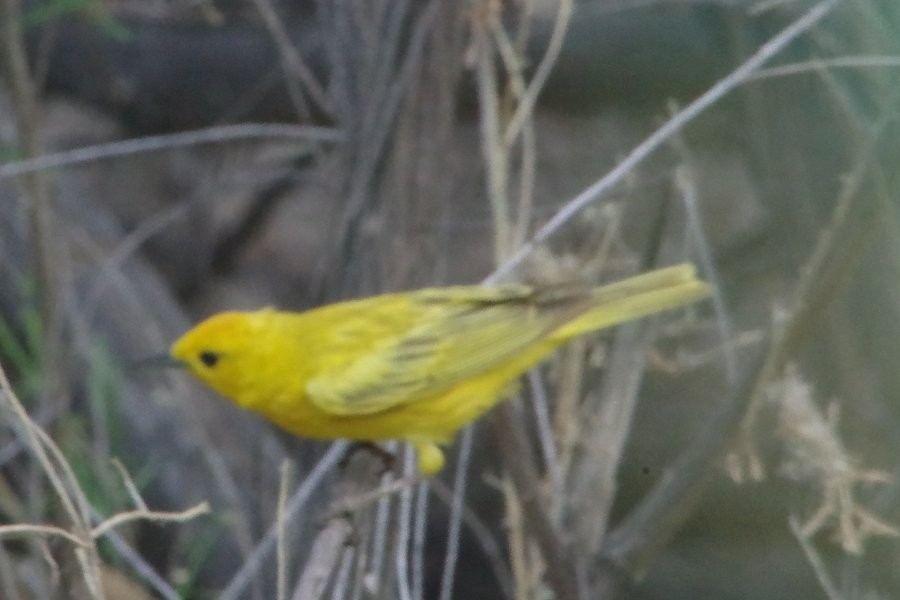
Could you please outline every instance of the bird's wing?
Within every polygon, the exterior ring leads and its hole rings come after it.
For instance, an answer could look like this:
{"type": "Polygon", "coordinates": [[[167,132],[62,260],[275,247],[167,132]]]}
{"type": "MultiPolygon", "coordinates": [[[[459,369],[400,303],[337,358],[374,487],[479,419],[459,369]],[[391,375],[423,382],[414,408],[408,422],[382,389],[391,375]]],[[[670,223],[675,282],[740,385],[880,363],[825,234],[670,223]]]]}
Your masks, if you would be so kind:
{"type": "MultiPolygon", "coordinates": [[[[404,298],[405,304],[349,319],[334,332],[332,353],[338,358],[307,382],[306,391],[309,398],[319,409],[332,414],[349,416],[377,413],[439,393],[458,382],[501,365],[539,340],[583,308],[583,295],[551,295],[523,286],[507,286],[496,288],[462,287],[424,290],[404,298]],[[340,344],[354,344],[354,337],[364,341],[365,352],[343,349],[340,344]],[[354,358],[346,362],[341,358],[349,355],[354,358]]],[[[323,365],[328,363],[328,356],[323,356],[323,365]]]]}

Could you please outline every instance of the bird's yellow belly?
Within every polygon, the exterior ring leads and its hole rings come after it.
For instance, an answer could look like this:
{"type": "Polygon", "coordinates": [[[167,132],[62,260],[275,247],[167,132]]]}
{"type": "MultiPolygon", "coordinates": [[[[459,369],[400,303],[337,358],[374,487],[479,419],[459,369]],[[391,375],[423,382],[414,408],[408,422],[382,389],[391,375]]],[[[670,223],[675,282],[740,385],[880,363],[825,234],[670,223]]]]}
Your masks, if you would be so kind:
{"type": "Polygon", "coordinates": [[[243,398],[238,404],[255,411],[267,418],[283,429],[296,435],[318,439],[347,439],[365,441],[399,439],[415,442],[449,443],[458,430],[476,419],[514,390],[513,385],[521,375],[553,350],[560,342],[550,341],[535,347],[506,364],[482,375],[462,381],[439,393],[417,399],[381,412],[357,415],[334,415],[320,409],[305,396],[302,385],[287,389],[272,390],[254,398],[243,398]]]}
{"type": "Polygon", "coordinates": [[[461,382],[440,393],[373,414],[342,416],[330,414],[318,408],[302,394],[283,393],[255,402],[240,403],[266,417],[285,430],[299,436],[320,439],[346,439],[374,441],[393,439],[401,439],[414,442],[425,441],[441,444],[449,443],[459,429],[476,419],[509,393],[510,383],[523,369],[515,369],[515,373],[496,373],[461,382]]]}

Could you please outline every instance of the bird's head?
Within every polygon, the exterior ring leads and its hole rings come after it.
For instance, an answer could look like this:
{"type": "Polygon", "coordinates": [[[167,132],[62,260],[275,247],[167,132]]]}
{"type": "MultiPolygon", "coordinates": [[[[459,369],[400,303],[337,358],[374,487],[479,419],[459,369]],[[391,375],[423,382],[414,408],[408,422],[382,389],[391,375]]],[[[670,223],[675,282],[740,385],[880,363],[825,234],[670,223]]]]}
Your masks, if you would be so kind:
{"type": "Polygon", "coordinates": [[[261,347],[266,341],[261,339],[266,319],[272,311],[267,309],[256,312],[226,312],[215,315],[200,323],[172,344],[169,355],[172,360],[185,367],[200,380],[223,395],[239,402],[243,391],[259,377],[261,347]]]}

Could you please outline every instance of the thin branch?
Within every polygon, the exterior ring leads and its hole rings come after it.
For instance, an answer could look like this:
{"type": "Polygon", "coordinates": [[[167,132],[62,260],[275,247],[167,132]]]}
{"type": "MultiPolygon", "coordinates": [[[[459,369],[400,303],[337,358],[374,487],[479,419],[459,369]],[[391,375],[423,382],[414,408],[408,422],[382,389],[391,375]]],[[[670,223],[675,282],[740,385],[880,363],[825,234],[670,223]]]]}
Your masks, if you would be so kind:
{"type": "MultiPolygon", "coordinates": [[[[526,89],[521,74],[520,64],[490,3],[482,3],[481,12],[473,21],[472,30],[478,54],[476,69],[480,110],[481,146],[487,181],[487,192],[491,208],[494,227],[494,258],[497,263],[502,263],[519,240],[512,240],[517,230],[523,238],[533,190],[526,188],[533,185],[534,138],[531,126],[534,103],[559,52],[572,8],[572,2],[564,1],[560,6],[550,46],[535,76],[526,89]],[[510,219],[509,194],[509,151],[523,126],[529,127],[523,148],[523,166],[519,226],[515,231],[510,219]],[[509,74],[509,85],[519,101],[512,124],[502,132],[494,45],[488,31],[493,32],[493,39],[509,74]]],[[[538,496],[538,478],[532,466],[527,466],[524,458],[527,446],[511,408],[504,404],[499,409],[495,430],[503,451],[505,467],[510,470],[516,486],[506,486],[508,506],[522,506],[528,522],[527,530],[537,541],[544,559],[548,565],[547,579],[559,598],[574,600],[578,598],[574,565],[566,554],[567,549],[554,527],[538,496]]],[[[525,538],[520,536],[518,544],[511,540],[520,557],[525,555],[525,538]]],[[[462,490],[457,487],[454,500],[461,498],[462,490]]],[[[459,523],[451,534],[459,535],[459,523]]],[[[522,574],[521,562],[517,574],[522,574]]]]}
{"type": "Polygon", "coordinates": [[[714,458],[724,452],[741,422],[754,397],[762,391],[761,381],[768,381],[767,353],[758,348],[753,356],[745,360],[746,367],[738,383],[715,413],[706,421],[702,431],[695,438],[695,442],[671,465],[666,469],[656,485],[618,527],[607,536],[600,554],[602,560],[608,560],[631,575],[637,573],[670,537],[689,513],[700,493],[703,483],[712,471],[710,465],[714,458]]]}
{"type": "Polygon", "coordinates": [[[819,72],[826,69],[853,69],[876,68],[895,68],[900,67],[900,56],[884,55],[860,55],[856,56],[846,56],[829,59],[818,59],[782,65],[761,69],[748,78],[748,81],[761,80],[772,78],[819,72]]]}
{"type": "Polygon", "coordinates": [[[309,95],[323,112],[330,115],[333,109],[329,97],[311,70],[297,50],[284,27],[284,25],[269,0],[251,0],[255,6],[279,51],[279,55],[287,89],[299,118],[309,117],[308,109],[301,90],[295,84],[294,77],[304,84],[305,88],[309,95]]]}
{"type": "MultiPolygon", "coordinates": [[[[469,532],[478,543],[490,565],[495,578],[503,592],[503,597],[509,599],[513,597],[513,592],[510,573],[503,554],[502,549],[490,526],[481,520],[475,512],[463,505],[462,518],[469,532]]],[[[435,479],[430,483],[430,488],[438,499],[448,507],[452,505],[455,495],[440,479],[435,479]]]]}
{"type": "Polygon", "coordinates": [[[77,509],[77,518],[74,523],[78,527],[85,526],[85,534],[90,534],[87,530],[87,525],[89,518],[89,504],[71,466],[58,446],[44,429],[36,426],[29,418],[29,425],[34,428],[34,434],[48,453],[48,457],[53,459],[56,464],[53,471],[53,475],[59,478],[59,485],[63,486],[63,491],[67,485],[69,489],[66,493],[67,498],[72,497],[71,505],[77,509]]]}
{"type": "Polygon", "coordinates": [[[512,232],[511,241],[514,247],[518,247],[527,239],[533,216],[535,188],[537,153],[537,141],[534,121],[530,119],[525,124],[522,132],[521,153],[519,173],[519,199],[516,209],[516,222],[512,232]]]}
{"type": "Polygon", "coordinates": [[[112,463],[114,467],[119,473],[132,501],[136,507],[140,510],[146,511],[149,510],[146,504],[140,494],[132,478],[122,462],[117,458],[113,458],[112,463]]]}
{"type": "MultiPolygon", "coordinates": [[[[37,99],[26,55],[20,0],[4,0],[0,11],[0,39],[3,43],[0,55],[10,89],[18,141],[23,156],[27,159],[32,159],[42,153],[37,99]]],[[[51,381],[46,391],[54,390],[55,375],[50,367],[54,364],[55,344],[47,343],[53,330],[51,324],[55,323],[56,303],[58,294],[53,252],[48,182],[43,173],[31,173],[22,178],[23,189],[25,193],[25,212],[28,223],[34,273],[39,285],[42,321],[45,329],[45,345],[42,358],[45,373],[51,381]]]]}
{"type": "MultiPolygon", "coordinates": [[[[332,600],[344,600],[346,597],[346,590],[349,584],[351,571],[355,549],[351,547],[344,547],[341,556],[332,592],[332,600]]],[[[306,597],[302,596],[302,590],[298,586],[298,591],[293,600],[306,600],[306,597]]]]}
{"type": "Polygon", "coordinates": [[[429,483],[423,480],[416,487],[416,497],[414,509],[414,519],[412,537],[412,544],[411,593],[413,600],[423,600],[425,585],[425,548],[427,527],[429,483]]]}
{"type": "Polygon", "coordinates": [[[707,421],[692,443],[666,471],[654,488],[607,538],[601,556],[621,570],[633,574],[641,569],[683,521],[697,498],[710,471],[710,464],[728,445],[744,419],[750,406],[756,403],[770,381],[781,373],[787,360],[797,349],[799,344],[819,321],[838,291],[844,288],[852,275],[883,207],[875,201],[860,198],[864,175],[871,166],[878,141],[886,129],[883,121],[864,146],[836,201],[829,221],[823,229],[801,273],[792,304],[785,318],[772,329],[767,348],[754,350],[737,385],[733,387],[727,399],[707,421]]]}
{"type": "Polygon", "coordinates": [[[523,514],[518,492],[508,473],[505,472],[500,484],[504,499],[504,520],[503,525],[506,532],[510,569],[511,567],[514,593],[515,600],[524,600],[530,597],[533,589],[534,571],[527,558],[529,541],[525,531],[523,514]]]}
{"type": "Polygon", "coordinates": [[[576,600],[580,597],[577,584],[578,578],[569,547],[553,524],[541,503],[540,482],[529,451],[525,435],[511,402],[503,402],[497,408],[497,415],[494,428],[505,467],[510,473],[517,489],[528,526],[528,531],[535,539],[547,564],[546,577],[558,600],[576,600]]]}
{"type": "Polygon", "coordinates": [[[209,513],[210,508],[207,502],[203,502],[187,510],[176,512],[139,510],[120,512],[102,522],[90,531],[91,536],[96,539],[103,536],[110,530],[123,524],[137,520],[145,520],[155,522],[184,522],[201,515],[209,513]]]}
{"type": "Polygon", "coordinates": [[[418,14],[407,44],[403,51],[404,60],[390,85],[380,94],[373,98],[371,90],[367,90],[366,106],[376,106],[370,118],[355,133],[357,146],[354,150],[352,170],[349,176],[347,199],[337,230],[333,236],[336,242],[324,260],[320,261],[320,268],[325,272],[320,278],[321,286],[312,296],[322,298],[326,287],[336,277],[347,278],[346,264],[357,243],[357,238],[363,218],[372,207],[374,202],[371,189],[379,174],[378,168],[384,160],[384,149],[389,142],[407,91],[411,88],[422,63],[428,37],[440,15],[441,1],[431,0],[418,14]]]}
{"type": "MultiPolygon", "coordinates": [[[[399,508],[397,517],[399,529],[396,534],[394,558],[395,562],[398,592],[399,600],[412,600],[411,586],[409,568],[409,547],[412,516],[413,494],[418,485],[412,484],[404,487],[400,492],[399,508]]],[[[416,466],[414,453],[409,445],[405,446],[403,456],[403,478],[408,481],[415,477],[416,466]]]]}
{"type": "MultiPolygon", "coordinates": [[[[338,463],[349,445],[344,441],[339,441],[332,444],[329,449],[305,478],[287,505],[284,514],[285,523],[292,521],[306,504],[314,491],[323,483],[325,477],[338,463]]],[[[235,600],[241,597],[246,587],[252,580],[275,544],[277,532],[277,526],[273,524],[251,554],[247,557],[239,570],[219,597],[219,600],[235,600]]]]}
{"type": "Polygon", "coordinates": [[[6,598],[16,598],[19,592],[17,570],[14,566],[10,554],[4,546],[0,543],[0,594],[6,598]]]}
{"type": "MultiPolygon", "coordinates": [[[[179,219],[184,217],[188,210],[188,203],[180,203],[175,206],[161,211],[145,220],[133,230],[121,238],[113,249],[106,253],[96,270],[96,274],[90,288],[84,295],[82,314],[86,322],[92,322],[101,299],[107,288],[112,286],[124,263],[137,252],[141,245],[158,233],[166,229],[179,219]]],[[[123,472],[123,477],[127,477],[127,473],[123,472]]]]}
{"type": "MultiPolygon", "coordinates": [[[[505,256],[509,249],[517,247],[523,243],[527,237],[533,205],[536,153],[536,139],[533,115],[530,111],[522,127],[521,156],[519,170],[519,200],[516,212],[516,222],[514,227],[510,224],[506,224],[508,240],[503,248],[505,256]]],[[[509,88],[516,102],[521,102],[527,91],[527,86],[524,78],[522,60],[499,19],[495,19],[491,24],[491,30],[496,48],[503,62],[509,88]]],[[[498,162],[502,159],[503,171],[507,170],[506,166],[509,162],[509,151],[512,147],[512,142],[501,141],[499,128],[490,139],[486,135],[484,140],[500,147],[494,153],[498,162]]],[[[528,22],[528,16],[524,14],[522,30],[526,29],[524,24],[528,22]]],[[[511,215],[501,212],[507,221],[511,221],[511,215]]],[[[508,181],[503,181],[503,186],[508,187],[508,181]]],[[[499,113],[493,120],[499,121],[499,113]]],[[[479,79],[479,93],[481,90],[481,83],[479,79]]],[[[492,90],[496,88],[495,80],[492,90]]],[[[494,172],[492,168],[489,175],[494,172]]]]}
{"type": "MultiPolygon", "coordinates": [[[[105,534],[105,540],[111,544],[118,556],[122,560],[156,592],[166,600],[179,600],[182,596],[166,581],[127,543],[116,530],[108,530],[105,534]]],[[[99,512],[92,507],[92,516],[95,521],[100,520],[99,512]]]]}
{"type": "Polygon", "coordinates": [[[99,559],[89,531],[88,525],[81,509],[88,505],[68,464],[56,445],[32,420],[13,390],[1,363],[0,365],[0,390],[24,430],[24,435],[32,452],[41,466],[75,531],[74,536],[82,540],[82,546],[86,551],[77,552],[76,556],[82,569],[82,576],[88,591],[96,598],[104,598],[100,582],[99,559]],[[65,475],[75,499],[71,497],[67,485],[63,480],[65,475]],[[48,453],[58,462],[55,466],[48,453]]]}
{"type": "Polygon", "coordinates": [[[570,470],[571,490],[571,509],[578,523],[575,538],[581,552],[589,556],[597,552],[606,533],[616,494],[618,480],[617,473],[631,432],[641,384],[646,369],[647,349],[656,329],[654,320],[648,328],[641,323],[626,323],[617,329],[607,362],[607,375],[604,379],[597,404],[599,408],[585,424],[586,431],[582,438],[581,456],[573,464],[570,470]]]}
{"type": "Polygon", "coordinates": [[[54,526],[30,524],[15,524],[13,525],[4,525],[0,526],[0,538],[10,537],[14,538],[25,537],[36,534],[41,536],[52,535],[63,537],[77,546],[86,548],[92,546],[81,538],[62,528],[54,526]]]}
{"type": "MultiPolygon", "coordinates": [[[[380,588],[381,577],[384,573],[383,568],[389,553],[387,549],[390,535],[390,529],[392,513],[393,495],[383,495],[378,501],[371,533],[368,537],[369,554],[370,558],[368,568],[371,577],[376,578],[377,584],[380,588]]],[[[386,450],[396,456],[401,444],[396,441],[390,441],[386,446],[386,450]]],[[[385,485],[389,484],[391,475],[386,473],[382,476],[380,484],[385,485]]]]}
{"type": "Polygon", "coordinates": [[[527,374],[531,392],[529,396],[534,413],[538,440],[544,467],[549,475],[551,486],[555,497],[557,492],[562,493],[563,489],[563,472],[560,468],[560,464],[558,460],[556,444],[554,440],[554,433],[548,407],[550,402],[544,380],[539,369],[532,369],[527,374]]]}
{"type": "Polygon", "coordinates": [[[843,0],[823,0],[764,44],[747,60],[675,115],[638,145],[615,167],[600,179],[580,193],[562,208],[523,245],[485,280],[484,284],[493,284],[506,278],[538,247],[549,239],[559,229],[588,205],[597,200],[626,178],[635,168],[677,132],[737,87],[743,84],[765,63],[780,52],[795,39],[807,31],[837,6],[843,0]]]}
{"type": "Polygon", "coordinates": [[[355,493],[351,495],[341,495],[340,499],[334,502],[334,507],[331,512],[331,516],[335,517],[343,514],[361,511],[383,498],[395,495],[414,486],[418,481],[417,476],[389,479],[386,483],[359,493],[355,493]]]}
{"type": "MultiPolygon", "coordinates": [[[[712,290],[711,300],[721,339],[725,342],[734,338],[734,328],[728,315],[717,270],[714,263],[713,256],[700,216],[699,200],[696,186],[689,167],[681,164],[675,171],[675,185],[680,194],[687,218],[687,227],[702,271],[712,290]]],[[[729,382],[735,384],[738,370],[736,355],[731,345],[724,345],[723,350],[724,363],[729,382]]],[[[676,144],[686,151],[686,144],[676,136],[676,144]]]]}
{"type": "Polygon", "coordinates": [[[476,19],[473,28],[473,35],[478,54],[478,59],[476,69],[478,88],[482,156],[485,167],[487,182],[487,194],[492,213],[494,252],[495,261],[500,262],[509,252],[511,229],[508,198],[508,166],[509,160],[507,147],[502,144],[500,129],[500,104],[497,89],[497,76],[493,46],[490,42],[485,18],[476,19]]]}
{"type": "Polygon", "coordinates": [[[330,128],[284,124],[248,123],[244,124],[220,126],[191,131],[135,138],[119,141],[80,147],[65,151],[0,165],[0,180],[14,176],[54,168],[65,167],[107,159],[176,148],[208,144],[215,144],[237,140],[270,139],[293,139],[324,143],[342,142],[344,138],[340,132],[330,128]]]}
{"type": "Polygon", "coordinates": [[[539,95],[559,56],[573,11],[573,0],[560,0],[552,32],[545,52],[525,92],[521,98],[515,112],[508,125],[504,135],[504,142],[508,147],[516,139],[527,121],[530,120],[539,95]]]}
{"type": "MultiPolygon", "coordinates": [[[[84,538],[60,528],[51,528],[46,526],[16,525],[0,528],[0,536],[15,534],[29,529],[36,533],[59,535],[90,551],[95,548],[93,540],[102,535],[107,537],[123,558],[158,592],[165,598],[177,598],[178,594],[149,567],[121,538],[112,528],[122,523],[136,519],[175,521],[184,521],[208,511],[209,506],[204,503],[181,513],[166,513],[141,510],[118,514],[91,530],[88,537],[84,538]]],[[[32,443],[45,445],[53,453],[53,457],[71,480],[71,486],[78,486],[61,453],[45,432],[26,419],[25,426],[37,436],[32,443]]],[[[0,392],[4,393],[11,402],[19,402],[13,396],[4,372],[0,365],[0,392]]],[[[53,483],[64,487],[60,476],[54,471],[47,456],[44,471],[53,483]]],[[[81,492],[76,487],[74,492],[77,496],[81,492]]],[[[68,501],[68,494],[63,498],[64,504],[68,501]]],[[[123,472],[127,482],[131,480],[123,472]]],[[[143,503],[137,495],[138,504],[143,503]]],[[[92,571],[86,568],[85,575],[92,571]]],[[[97,512],[91,509],[92,515],[97,512]]]]}
{"type": "Polygon", "coordinates": [[[469,425],[463,430],[458,444],[456,469],[454,477],[454,489],[450,509],[447,536],[447,546],[441,579],[439,600],[451,600],[453,596],[453,588],[458,558],[465,499],[465,492],[467,488],[468,469],[470,465],[474,431],[473,425],[469,425]]]}
{"type": "Polygon", "coordinates": [[[825,565],[821,557],[810,542],[808,536],[804,534],[802,527],[798,522],[795,517],[791,516],[788,520],[790,529],[800,545],[806,557],[814,572],[819,583],[829,600],[844,600],[828,573],[825,565]]]}
{"type": "Polygon", "coordinates": [[[375,463],[382,460],[363,452],[355,452],[350,454],[342,469],[343,473],[331,491],[331,498],[325,514],[325,524],[316,535],[310,547],[309,558],[298,580],[293,597],[305,600],[313,600],[323,597],[330,581],[335,581],[331,597],[338,597],[338,590],[346,587],[349,569],[347,552],[355,550],[349,543],[362,521],[363,509],[373,505],[373,498],[363,505],[352,500],[348,503],[347,498],[358,499],[369,493],[379,480],[375,463]]]}
{"type": "Polygon", "coordinates": [[[276,596],[277,600],[287,600],[287,593],[288,564],[287,559],[286,521],[284,517],[286,503],[288,495],[288,489],[290,482],[291,462],[285,458],[280,467],[280,478],[276,517],[276,559],[277,587],[276,596]]]}

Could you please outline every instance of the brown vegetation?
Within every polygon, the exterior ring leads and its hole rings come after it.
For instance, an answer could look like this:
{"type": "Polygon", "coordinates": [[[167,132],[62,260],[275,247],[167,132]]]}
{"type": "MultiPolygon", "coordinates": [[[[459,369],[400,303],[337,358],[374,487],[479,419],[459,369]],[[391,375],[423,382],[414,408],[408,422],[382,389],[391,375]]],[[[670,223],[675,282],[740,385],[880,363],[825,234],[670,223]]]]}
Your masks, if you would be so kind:
{"type": "Polygon", "coordinates": [[[42,4],[3,0],[0,113],[0,307],[0,598],[134,598],[136,586],[165,598],[696,598],[892,597],[898,595],[898,433],[896,344],[900,331],[896,119],[900,16],[892,0],[825,0],[816,3],[534,2],[412,2],[198,3],[192,10],[96,2],[76,14],[35,19],[42,4]],[[397,471],[381,475],[382,461],[358,451],[340,466],[346,447],[290,439],[196,386],[182,374],[135,369],[133,361],[163,349],[192,322],[214,311],[272,304],[288,310],[385,290],[509,278],[600,281],[683,260],[695,261],[718,292],[709,306],[621,327],[611,334],[573,344],[522,382],[521,392],[458,439],[441,479],[410,483],[412,456],[396,445],[397,471]]]}

